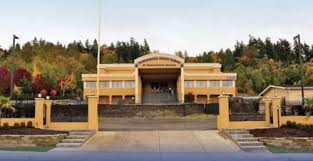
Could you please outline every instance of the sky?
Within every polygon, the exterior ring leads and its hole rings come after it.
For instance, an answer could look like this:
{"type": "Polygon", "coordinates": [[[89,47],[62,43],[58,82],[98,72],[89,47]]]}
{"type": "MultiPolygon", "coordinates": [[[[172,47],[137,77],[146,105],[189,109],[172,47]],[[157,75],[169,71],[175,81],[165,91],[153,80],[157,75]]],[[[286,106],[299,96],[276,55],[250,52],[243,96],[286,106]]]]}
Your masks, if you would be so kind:
{"type": "MultiPolygon", "coordinates": [[[[249,34],[263,39],[269,37],[275,41],[281,38],[292,41],[295,34],[301,34],[302,40],[309,44],[313,44],[313,0],[102,0],[102,10],[101,43],[109,44],[118,41],[128,41],[132,36],[141,43],[145,38],[150,45],[151,49],[166,53],[172,53],[185,50],[191,55],[196,55],[205,51],[217,50],[228,48],[233,48],[236,41],[248,42],[249,34]]],[[[21,38],[17,41],[21,44],[31,40],[35,37],[44,39],[54,43],[58,42],[66,44],[75,40],[94,40],[97,36],[98,10],[99,0],[1,0],[0,6],[0,46],[5,49],[12,45],[12,35],[15,34],[21,38]]]]}

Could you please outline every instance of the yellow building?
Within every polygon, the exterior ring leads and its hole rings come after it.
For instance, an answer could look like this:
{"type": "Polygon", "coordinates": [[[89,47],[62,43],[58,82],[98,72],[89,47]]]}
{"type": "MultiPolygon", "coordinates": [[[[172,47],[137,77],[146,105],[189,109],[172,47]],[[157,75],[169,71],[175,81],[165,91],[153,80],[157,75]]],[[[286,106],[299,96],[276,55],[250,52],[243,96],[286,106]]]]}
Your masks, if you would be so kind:
{"type": "MultiPolygon", "coordinates": [[[[276,86],[270,85],[259,94],[260,97],[267,98],[272,98],[276,96],[281,97],[285,100],[289,102],[301,102],[302,98],[301,89],[301,87],[288,87],[276,86]]],[[[304,87],[304,96],[307,97],[313,97],[313,87],[304,87]]]]}
{"type": "MultiPolygon", "coordinates": [[[[235,88],[236,73],[221,73],[221,64],[217,63],[185,63],[183,59],[174,55],[153,53],[145,55],[134,60],[134,63],[124,64],[100,64],[99,67],[100,72],[99,77],[99,101],[108,104],[116,104],[120,102],[128,104],[135,103],[139,104],[146,103],[181,103],[188,102],[203,103],[218,102],[218,96],[222,94],[236,95],[236,86],[235,88]]],[[[82,79],[84,83],[84,98],[89,95],[96,95],[97,91],[97,74],[82,74],[82,79]]]]}

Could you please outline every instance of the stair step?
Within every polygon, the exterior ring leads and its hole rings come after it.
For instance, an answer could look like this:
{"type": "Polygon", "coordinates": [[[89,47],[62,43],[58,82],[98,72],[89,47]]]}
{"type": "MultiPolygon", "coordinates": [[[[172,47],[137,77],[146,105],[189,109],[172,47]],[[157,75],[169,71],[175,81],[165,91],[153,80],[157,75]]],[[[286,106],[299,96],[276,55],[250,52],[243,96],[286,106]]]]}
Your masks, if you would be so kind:
{"type": "Polygon", "coordinates": [[[61,148],[69,148],[80,147],[81,145],[81,143],[58,143],[56,146],[56,147],[61,148]]]}
{"type": "Polygon", "coordinates": [[[85,129],[74,129],[70,130],[70,132],[95,132],[95,130],[85,129]]]}
{"type": "Polygon", "coordinates": [[[66,139],[87,139],[88,137],[88,135],[69,135],[64,138],[66,139]]]}
{"type": "Polygon", "coordinates": [[[231,134],[251,134],[247,131],[229,131],[226,133],[231,134]]]}
{"type": "Polygon", "coordinates": [[[236,139],[237,138],[253,138],[253,135],[251,134],[229,134],[232,138],[236,139]]]}
{"type": "Polygon", "coordinates": [[[240,146],[240,147],[243,151],[250,152],[265,151],[268,149],[264,146],[240,146]]]}
{"type": "Polygon", "coordinates": [[[263,144],[259,142],[236,142],[241,146],[263,146],[263,144]]]}
{"type": "Polygon", "coordinates": [[[69,132],[69,135],[90,135],[92,132],[87,131],[89,132],[85,131],[75,131],[73,132],[69,132]]]}
{"type": "Polygon", "coordinates": [[[256,142],[259,140],[256,138],[235,138],[234,140],[238,142],[256,142]]]}
{"type": "Polygon", "coordinates": [[[62,143],[82,143],[86,140],[84,139],[64,139],[63,138],[62,143]]]}

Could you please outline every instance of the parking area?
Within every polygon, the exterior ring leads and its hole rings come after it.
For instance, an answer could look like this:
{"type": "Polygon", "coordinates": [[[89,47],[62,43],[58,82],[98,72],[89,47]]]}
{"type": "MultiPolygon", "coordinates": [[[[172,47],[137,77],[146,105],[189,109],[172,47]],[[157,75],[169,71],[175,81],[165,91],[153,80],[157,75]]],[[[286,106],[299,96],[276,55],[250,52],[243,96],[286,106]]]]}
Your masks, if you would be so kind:
{"type": "Polygon", "coordinates": [[[164,153],[169,152],[238,152],[241,150],[233,142],[219,135],[217,130],[200,130],[196,131],[191,131],[107,131],[99,132],[80,149],[86,151],[92,151],[115,152],[160,152],[164,153]]]}

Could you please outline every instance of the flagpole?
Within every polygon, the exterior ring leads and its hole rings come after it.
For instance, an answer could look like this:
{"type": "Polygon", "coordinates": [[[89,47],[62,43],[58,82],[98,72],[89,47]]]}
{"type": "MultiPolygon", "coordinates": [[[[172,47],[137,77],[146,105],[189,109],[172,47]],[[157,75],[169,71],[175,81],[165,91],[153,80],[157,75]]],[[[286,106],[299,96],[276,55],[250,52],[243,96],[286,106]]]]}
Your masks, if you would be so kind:
{"type": "Polygon", "coordinates": [[[99,85],[100,85],[99,81],[99,77],[100,71],[99,72],[100,58],[101,42],[101,17],[102,11],[101,13],[102,0],[99,0],[99,5],[98,3],[99,7],[98,5],[99,9],[98,7],[99,12],[98,15],[99,13],[98,18],[98,44],[97,59],[97,80],[96,84],[97,88],[97,95],[96,95],[98,98],[99,100],[99,85]]]}

